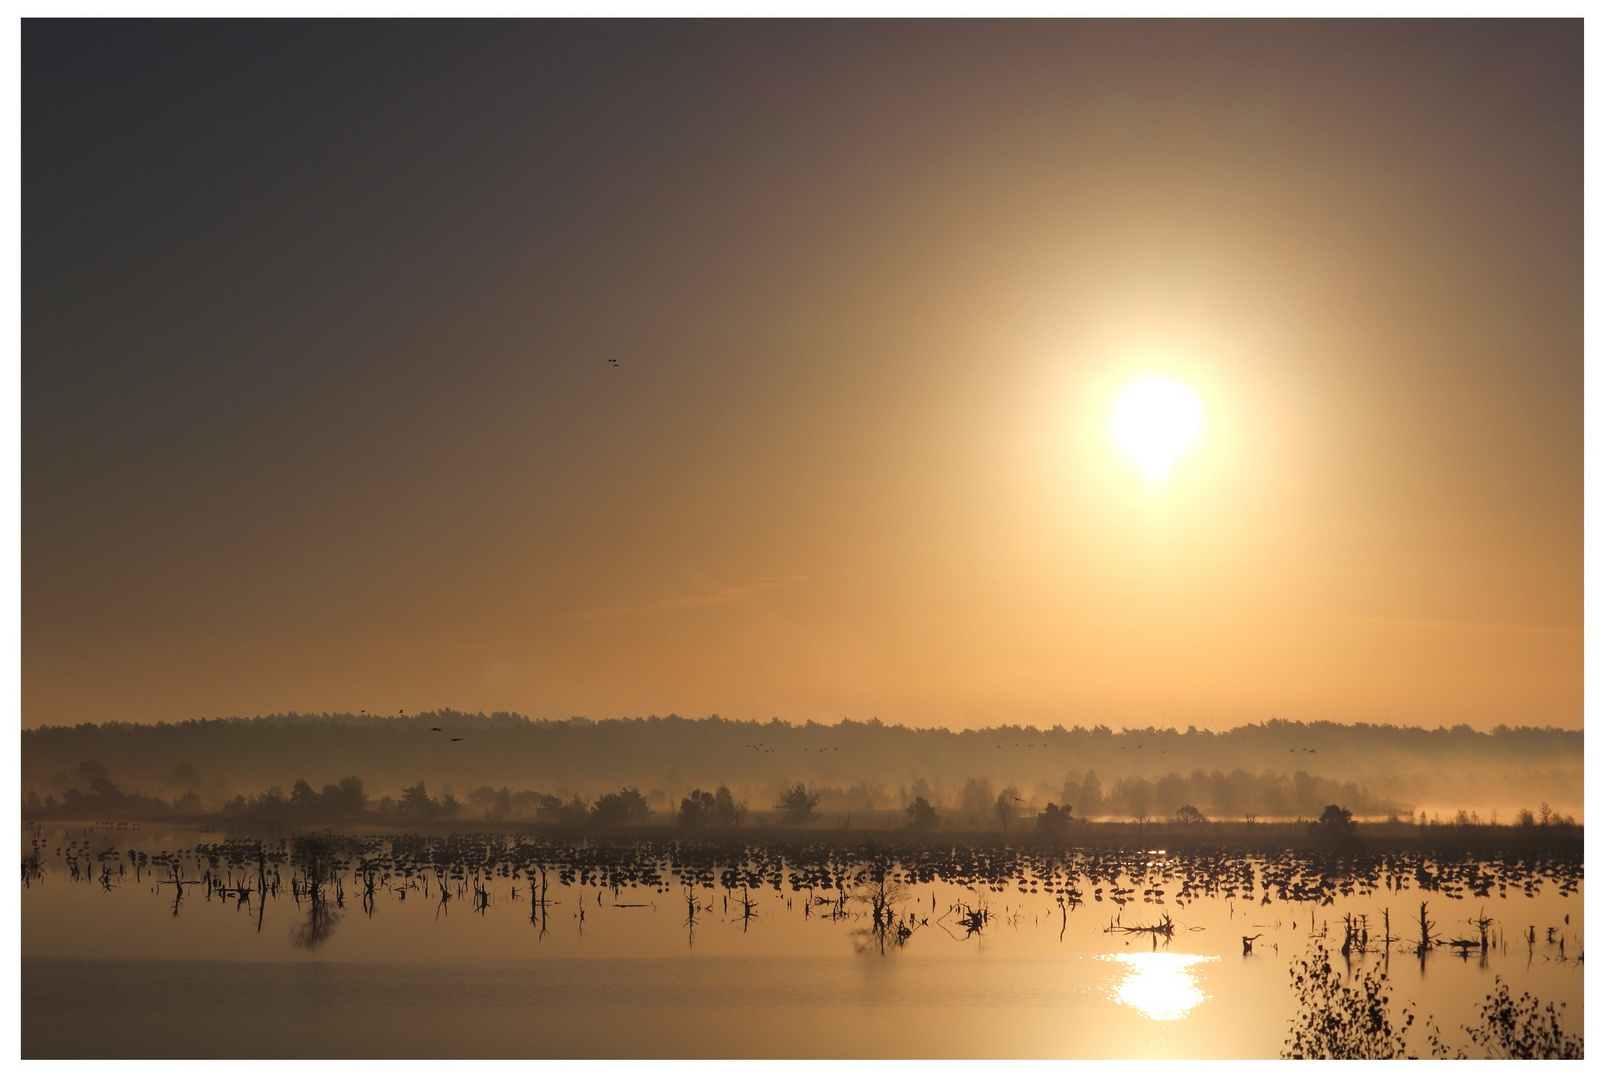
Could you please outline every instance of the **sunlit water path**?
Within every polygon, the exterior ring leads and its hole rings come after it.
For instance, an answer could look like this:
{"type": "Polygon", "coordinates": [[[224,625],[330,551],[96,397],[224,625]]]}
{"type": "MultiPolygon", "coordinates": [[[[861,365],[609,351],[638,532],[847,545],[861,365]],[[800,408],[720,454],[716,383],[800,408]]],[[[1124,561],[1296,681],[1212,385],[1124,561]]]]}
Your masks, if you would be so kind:
{"type": "Polygon", "coordinates": [[[289,840],[71,829],[28,834],[22,923],[24,1056],[1267,1057],[1279,1054],[1294,1010],[1288,962],[1317,940],[1351,966],[1384,965],[1399,1001],[1415,1001],[1455,1046],[1497,974],[1518,991],[1565,1003],[1573,1029],[1582,1029],[1583,873],[1577,857],[1191,853],[1156,851],[1028,851],[929,844],[564,843],[519,837],[331,838],[297,848],[289,840]],[[1419,956],[1419,915],[1430,922],[1434,948],[1419,956]]]}

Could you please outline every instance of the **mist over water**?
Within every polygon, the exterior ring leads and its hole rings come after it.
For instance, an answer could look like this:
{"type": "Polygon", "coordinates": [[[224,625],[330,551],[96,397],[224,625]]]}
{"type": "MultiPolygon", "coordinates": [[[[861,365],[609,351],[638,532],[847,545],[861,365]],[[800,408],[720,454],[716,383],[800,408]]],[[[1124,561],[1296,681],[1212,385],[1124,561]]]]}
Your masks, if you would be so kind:
{"type": "MultiPolygon", "coordinates": [[[[1215,732],[1203,729],[1008,726],[953,731],[853,720],[834,725],[766,720],[666,717],[544,721],[507,713],[484,715],[441,710],[413,716],[290,715],[154,725],[108,724],[29,729],[22,734],[23,789],[30,815],[49,817],[45,802],[108,780],[120,793],[186,801],[182,814],[218,813],[235,795],[256,796],[276,786],[286,797],[297,780],[317,791],[355,775],[365,786],[332,820],[348,823],[421,781],[436,798],[450,792],[466,817],[532,820],[542,794],[594,803],[604,793],[631,786],[642,793],[659,821],[677,814],[682,796],[726,784],[759,822],[781,793],[799,781],[820,795],[816,810],[831,824],[898,824],[906,804],[920,795],[937,808],[946,827],[990,828],[997,794],[1013,787],[1020,816],[1036,815],[1050,802],[1072,805],[1075,817],[1162,820],[1188,805],[1217,820],[1314,818],[1331,802],[1369,819],[1397,817],[1511,823],[1519,810],[1547,806],[1577,819],[1583,816],[1583,732],[1551,728],[1435,728],[1270,721],[1215,732]]],[[[90,801],[69,816],[89,821],[139,817],[155,807],[90,801]]]]}

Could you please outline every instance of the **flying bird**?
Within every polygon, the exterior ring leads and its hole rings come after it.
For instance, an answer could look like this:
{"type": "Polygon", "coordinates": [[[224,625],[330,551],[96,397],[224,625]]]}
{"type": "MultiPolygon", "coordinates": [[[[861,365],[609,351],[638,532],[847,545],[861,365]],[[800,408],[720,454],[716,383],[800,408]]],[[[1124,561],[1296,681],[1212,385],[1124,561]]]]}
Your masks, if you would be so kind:
{"type": "Polygon", "coordinates": [[[464,739],[460,737],[454,737],[449,741],[456,742],[464,741],[464,739]]]}
{"type": "Polygon", "coordinates": [[[431,727],[431,731],[437,732],[441,732],[443,728],[437,727],[431,727]]]}

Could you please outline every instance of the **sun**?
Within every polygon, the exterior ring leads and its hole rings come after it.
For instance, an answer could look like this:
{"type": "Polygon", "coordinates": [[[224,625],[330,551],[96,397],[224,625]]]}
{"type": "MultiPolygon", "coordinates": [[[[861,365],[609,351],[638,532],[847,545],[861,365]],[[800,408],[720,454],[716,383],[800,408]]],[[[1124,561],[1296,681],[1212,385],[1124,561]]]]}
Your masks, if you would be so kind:
{"type": "Polygon", "coordinates": [[[1203,411],[1198,395],[1181,383],[1161,376],[1149,376],[1124,387],[1114,403],[1111,419],[1112,433],[1117,444],[1132,457],[1148,480],[1158,482],[1165,480],[1179,459],[1192,448],[1200,435],[1203,411]]]}

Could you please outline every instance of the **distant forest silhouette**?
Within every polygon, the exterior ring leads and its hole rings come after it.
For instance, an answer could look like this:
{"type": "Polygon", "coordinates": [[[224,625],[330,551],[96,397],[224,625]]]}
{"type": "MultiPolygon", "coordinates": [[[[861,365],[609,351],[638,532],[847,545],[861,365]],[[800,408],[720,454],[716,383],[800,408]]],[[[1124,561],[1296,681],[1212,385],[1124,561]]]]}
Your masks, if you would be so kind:
{"type": "Polygon", "coordinates": [[[1314,818],[1332,803],[1368,818],[1444,812],[1461,820],[1512,823],[1520,808],[1544,805],[1547,820],[1582,813],[1582,732],[1551,728],[1434,728],[1273,720],[1223,731],[1011,726],[955,731],[846,720],[835,725],[680,717],[536,720],[510,713],[469,714],[446,709],[411,716],[283,715],[148,725],[114,723],[28,729],[22,733],[23,812],[87,820],[176,814],[343,821],[490,820],[612,824],[649,821],[709,825],[813,820],[831,824],[902,822],[912,827],[990,827],[1040,815],[1165,821],[1314,818]]]}

